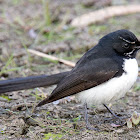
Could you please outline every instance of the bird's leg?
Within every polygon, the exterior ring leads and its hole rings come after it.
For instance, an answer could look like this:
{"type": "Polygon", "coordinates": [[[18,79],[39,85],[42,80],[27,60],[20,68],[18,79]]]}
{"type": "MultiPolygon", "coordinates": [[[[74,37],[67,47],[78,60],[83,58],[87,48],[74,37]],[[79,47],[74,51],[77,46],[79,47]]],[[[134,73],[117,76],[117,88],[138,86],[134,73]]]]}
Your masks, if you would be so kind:
{"type": "Polygon", "coordinates": [[[120,119],[122,119],[118,116],[113,112],[112,111],[107,105],[103,104],[110,113],[116,118],[120,119]]]}
{"type": "MultiPolygon", "coordinates": [[[[112,111],[107,105],[103,104],[106,108],[114,117],[118,119],[122,122],[123,122],[123,120],[113,112],[112,111]]],[[[122,127],[125,123],[121,123],[122,127]]]]}
{"type": "Polygon", "coordinates": [[[84,108],[85,112],[84,116],[86,124],[86,128],[90,130],[94,130],[97,131],[99,129],[95,128],[92,128],[89,123],[88,120],[88,116],[87,103],[85,103],[84,106],[85,110],[84,108]]]}

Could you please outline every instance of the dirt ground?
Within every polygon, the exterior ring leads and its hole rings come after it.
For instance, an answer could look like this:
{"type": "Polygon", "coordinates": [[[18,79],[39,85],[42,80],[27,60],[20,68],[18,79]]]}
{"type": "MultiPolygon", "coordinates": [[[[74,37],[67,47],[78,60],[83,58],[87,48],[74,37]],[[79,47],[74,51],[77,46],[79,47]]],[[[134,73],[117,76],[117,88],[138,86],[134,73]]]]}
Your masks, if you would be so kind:
{"type": "MultiPolygon", "coordinates": [[[[70,27],[71,20],[78,16],[100,8],[112,5],[112,0],[99,0],[101,1],[93,0],[52,0],[48,1],[42,0],[0,0],[0,79],[2,80],[17,77],[23,77],[31,75],[49,74],[56,73],[63,71],[67,71],[72,68],[58,62],[39,57],[28,52],[27,53],[27,48],[33,49],[59,57],[70,61],[75,62],[83,55],[83,53],[96,44],[101,37],[110,32],[120,29],[127,29],[132,31],[140,40],[140,13],[111,18],[100,23],[95,24],[82,28],[74,28],[70,27]]],[[[92,126],[101,130],[99,131],[90,131],[85,128],[84,115],[83,106],[73,97],[66,98],[59,101],[41,107],[34,110],[36,104],[45,97],[49,95],[55,86],[45,88],[38,88],[29,90],[6,93],[6,94],[0,96],[0,140],[39,140],[43,139],[54,140],[60,139],[65,140],[93,140],[91,139],[100,140],[140,140],[140,125],[134,126],[130,129],[125,125],[120,127],[116,127],[112,124],[117,123],[117,119],[114,123],[111,115],[107,111],[105,108],[101,108],[97,109],[94,107],[88,110],[89,116],[89,120],[92,126]]],[[[140,112],[140,76],[138,79],[134,87],[129,91],[125,97],[113,103],[111,109],[118,115],[122,117],[125,122],[127,118],[130,118],[134,111],[140,112]]],[[[139,0],[129,0],[127,1],[122,1],[122,4],[139,3],[139,0]]],[[[137,58],[140,65],[140,56],[139,53],[137,58]]],[[[115,4],[120,4],[116,2],[115,4]]]]}

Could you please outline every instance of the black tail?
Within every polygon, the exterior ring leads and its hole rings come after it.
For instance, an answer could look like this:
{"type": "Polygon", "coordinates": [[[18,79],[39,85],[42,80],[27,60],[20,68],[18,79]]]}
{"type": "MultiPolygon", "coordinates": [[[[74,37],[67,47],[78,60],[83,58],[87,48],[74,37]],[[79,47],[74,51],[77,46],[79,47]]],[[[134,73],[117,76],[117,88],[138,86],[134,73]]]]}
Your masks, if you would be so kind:
{"type": "Polygon", "coordinates": [[[48,86],[58,84],[60,80],[66,76],[66,74],[67,76],[69,72],[63,72],[61,73],[55,74],[48,76],[48,75],[32,76],[27,77],[23,78],[17,78],[9,80],[1,80],[0,83],[0,94],[7,92],[16,91],[20,90],[29,89],[33,88],[40,87],[48,86]]]}

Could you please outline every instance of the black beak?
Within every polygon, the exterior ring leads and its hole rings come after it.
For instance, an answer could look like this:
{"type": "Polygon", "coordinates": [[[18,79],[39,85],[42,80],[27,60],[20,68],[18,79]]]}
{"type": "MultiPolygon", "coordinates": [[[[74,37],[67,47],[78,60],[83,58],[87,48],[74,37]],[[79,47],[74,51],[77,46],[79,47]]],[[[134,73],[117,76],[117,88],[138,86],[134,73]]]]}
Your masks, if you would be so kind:
{"type": "Polygon", "coordinates": [[[138,46],[140,46],[140,41],[139,41],[135,44],[138,46]]]}
{"type": "Polygon", "coordinates": [[[140,41],[137,41],[136,44],[136,49],[140,49],[140,41]]]}

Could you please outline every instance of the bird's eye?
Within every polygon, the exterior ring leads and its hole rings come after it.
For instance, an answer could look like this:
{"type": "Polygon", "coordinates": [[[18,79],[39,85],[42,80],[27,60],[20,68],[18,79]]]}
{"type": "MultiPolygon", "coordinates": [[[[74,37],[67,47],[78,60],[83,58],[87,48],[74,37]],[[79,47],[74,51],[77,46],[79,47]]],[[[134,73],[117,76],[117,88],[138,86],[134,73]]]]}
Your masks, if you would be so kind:
{"type": "Polygon", "coordinates": [[[127,43],[125,43],[123,47],[125,48],[129,48],[129,44],[127,43]]]}

